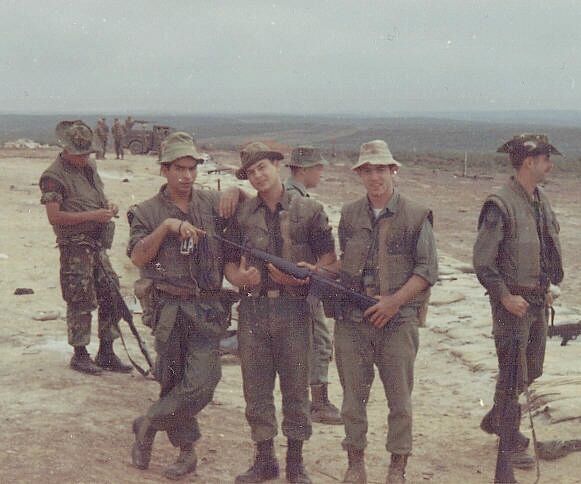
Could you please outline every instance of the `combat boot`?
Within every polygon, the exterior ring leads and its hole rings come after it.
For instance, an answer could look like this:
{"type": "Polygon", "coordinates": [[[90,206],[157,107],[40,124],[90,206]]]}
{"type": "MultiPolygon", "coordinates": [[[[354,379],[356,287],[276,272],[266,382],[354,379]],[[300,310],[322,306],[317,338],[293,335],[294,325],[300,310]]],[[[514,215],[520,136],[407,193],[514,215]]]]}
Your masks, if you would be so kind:
{"type": "Polygon", "coordinates": [[[348,452],[348,467],[342,482],[356,484],[367,484],[367,479],[364,458],[364,449],[351,449],[346,452],[348,452]]]}
{"type": "Polygon", "coordinates": [[[131,372],[133,368],[131,365],[127,365],[122,362],[114,352],[113,347],[113,342],[101,340],[98,352],[95,361],[96,365],[103,369],[114,372],[127,373],[131,372]]]}
{"type": "Polygon", "coordinates": [[[135,467],[139,469],[147,469],[150,462],[153,444],[156,432],[155,430],[151,428],[149,418],[142,416],[135,419],[132,426],[133,432],[135,435],[135,441],[132,448],[132,462],[135,467]]]}
{"type": "Polygon", "coordinates": [[[180,453],[176,461],[172,464],[164,469],[162,473],[166,478],[173,480],[178,480],[190,473],[195,471],[197,464],[197,456],[194,448],[192,444],[180,447],[180,453]]]}
{"type": "Polygon", "coordinates": [[[408,456],[404,455],[395,454],[391,453],[391,459],[386,480],[386,484],[401,484],[405,483],[405,470],[407,462],[408,456]]]}
{"type": "Polygon", "coordinates": [[[89,354],[84,346],[74,347],[74,353],[70,361],[70,367],[75,370],[80,372],[89,374],[98,375],[102,373],[102,369],[94,363],[89,354]]]}
{"type": "MultiPolygon", "coordinates": [[[[500,414],[498,405],[494,404],[492,408],[483,418],[481,422],[480,427],[484,432],[500,436],[500,414]]],[[[514,450],[517,451],[523,452],[528,448],[530,441],[526,436],[519,431],[516,432],[514,450]]],[[[519,413],[518,422],[520,427],[521,415],[520,406],[519,408],[519,413]]]]}
{"type": "Polygon", "coordinates": [[[259,483],[279,477],[279,466],[274,451],[274,444],[272,439],[256,443],[257,450],[254,463],[246,472],[237,476],[235,480],[235,484],[254,483],[259,483]]]}
{"type": "Polygon", "coordinates": [[[339,425],[344,424],[338,408],[329,401],[327,384],[319,384],[317,385],[311,385],[311,420],[314,422],[331,425],[339,425]]]}
{"type": "Polygon", "coordinates": [[[299,440],[289,439],[288,443],[286,461],[286,475],[287,481],[292,483],[309,484],[312,482],[307,474],[303,464],[302,453],[303,441],[299,440]]]}

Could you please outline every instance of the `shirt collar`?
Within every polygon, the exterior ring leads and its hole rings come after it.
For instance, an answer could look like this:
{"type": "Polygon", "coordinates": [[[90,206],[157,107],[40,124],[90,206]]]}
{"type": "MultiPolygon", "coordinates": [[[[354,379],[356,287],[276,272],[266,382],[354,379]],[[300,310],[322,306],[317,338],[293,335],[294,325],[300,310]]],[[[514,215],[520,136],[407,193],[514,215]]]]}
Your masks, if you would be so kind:
{"type": "MultiPolygon", "coordinates": [[[[293,195],[284,189],[281,199],[277,202],[277,206],[280,206],[282,210],[288,210],[290,206],[290,202],[293,195]]],[[[263,207],[268,210],[268,207],[262,198],[258,195],[253,199],[252,199],[247,203],[251,203],[251,211],[254,212],[258,210],[259,208],[263,207]]]]}
{"type": "Polygon", "coordinates": [[[368,198],[368,209],[371,214],[373,214],[373,219],[396,214],[398,209],[400,196],[399,192],[394,188],[393,194],[387,204],[380,212],[376,218],[373,207],[368,198]]]}

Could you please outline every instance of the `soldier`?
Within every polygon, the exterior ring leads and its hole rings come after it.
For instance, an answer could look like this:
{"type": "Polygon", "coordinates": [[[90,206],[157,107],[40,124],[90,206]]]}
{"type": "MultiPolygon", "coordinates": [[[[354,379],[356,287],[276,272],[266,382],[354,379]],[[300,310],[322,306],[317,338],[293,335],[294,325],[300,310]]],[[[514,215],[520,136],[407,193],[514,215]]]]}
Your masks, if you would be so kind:
{"type": "Polygon", "coordinates": [[[100,151],[98,154],[98,159],[106,159],[106,153],[108,138],[109,128],[106,123],[106,118],[101,118],[97,124],[96,132],[97,138],[99,142],[100,151]]]}
{"type": "Polygon", "coordinates": [[[125,131],[128,132],[130,131],[135,123],[131,116],[128,116],[125,121],[125,131]]]}
{"type": "MultiPolygon", "coordinates": [[[[482,420],[481,429],[488,433],[499,434],[502,409],[507,398],[512,398],[522,392],[524,386],[531,383],[542,374],[547,332],[547,307],[549,283],[558,284],[563,280],[563,273],[559,235],[559,225],[547,197],[539,185],[545,181],[553,166],[551,154],[560,155],[559,151],[550,143],[546,135],[522,134],[503,144],[498,151],[509,155],[515,174],[498,192],[487,197],[481,210],[478,222],[478,235],[474,246],[473,261],[476,275],[489,294],[493,318],[493,331],[499,368],[493,407],[482,420]],[[519,367],[517,392],[511,391],[509,378],[511,361],[508,361],[509,346],[515,336],[519,343],[519,367]]],[[[513,466],[526,469],[534,467],[534,459],[525,452],[530,440],[518,431],[514,444],[512,459],[513,466]]]]}
{"type": "Polygon", "coordinates": [[[225,222],[221,215],[233,210],[224,210],[218,191],[193,189],[198,164],[202,162],[202,158],[188,133],[176,132],[167,137],[161,160],[161,174],[167,181],[154,197],[131,208],[128,214],[130,225],[130,237],[127,252],[134,264],[140,268],[141,286],[147,288],[143,296],[153,304],[146,312],[149,318],[145,323],[152,327],[157,351],[156,378],[161,386],[160,397],[145,414],[132,422],[135,439],[132,450],[132,464],[139,469],[146,469],[150,461],[154,438],[157,431],[166,431],[171,443],[180,450],[177,460],[162,472],[168,479],[178,479],[195,470],[197,461],[194,445],[201,436],[196,416],[212,399],[215,388],[221,378],[221,370],[218,343],[229,322],[230,305],[222,298],[221,286],[224,264],[221,245],[210,235],[220,233],[225,222]]]}
{"type": "Polygon", "coordinates": [[[340,279],[345,286],[377,298],[378,302],[363,313],[355,306],[343,305],[336,316],[335,337],[337,366],[344,394],[342,410],[346,436],[342,444],[348,455],[348,468],[343,482],[358,483],[366,482],[364,451],[367,444],[367,416],[366,407],[374,375],[374,365],[377,366],[389,407],[386,450],[392,454],[387,479],[388,484],[405,482],[405,467],[412,448],[412,408],[411,397],[415,359],[419,343],[418,327],[420,315],[429,296],[429,288],[437,281],[437,256],[434,236],[432,230],[432,212],[401,194],[395,187],[394,177],[402,165],[393,158],[385,141],[375,140],[362,145],[358,161],[353,168],[360,178],[366,190],[366,196],[343,206],[339,226],[339,238],[341,254],[340,279]]]}
{"type": "Polygon", "coordinates": [[[71,369],[90,374],[100,374],[103,369],[120,372],[130,372],[132,367],[122,363],[113,351],[113,340],[119,336],[118,327],[119,318],[111,304],[111,291],[107,280],[118,283],[118,279],[110,264],[106,251],[111,248],[114,226],[112,219],[118,212],[118,207],[108,201],[103,191],[104,187],[94,161],[90,160],[90,155],[93,151],[93,131],[81,121],[61,121],[56,128],[57,141],[63,150],[52,165],[42,173],[39,184],[42,194],[41,203],[45,205],[47,216],[57,237],[57,242],[60,252],[60,280],[63,298],[67,304],[68,343],[74,347],[74,354],[70,362],[71,369]],[[85,347],[90,343],[91,311],[98,308],[98,332],[100,344],[95,363],[91,359],[85,347]]]}
{"type": "Polygon", "coordinates": [[[125,134],[125,129],[120,123],[118,118],[115,118],[114,123],[111,130],[113,136],[114,142],[114,146],[116,155],[116,159],[124,159],[123,143],[123,139],[125,134]]]}
{"type": "MultiPolygon", "coordinates": [[[[273,392],[277,373],[280,379],[283,418],[282,430],[288,441],[286,468],[287,481],[298,483],[311,483],[302,463],[302,443],[311,436],[311,427],[308,394],[310,340],[309,312],[305,301],[308,290],[305,280],[298,280],[283,273],[272,266],[232,251],[227,254],[225,274],[230,282],[241,289],[238,335],[247,420],[251,428],[251,436],[257,447],[254,463],[248,471],[236,477],[235,483],[254,483],[276,478],[280,472],[272,443],[277,431],[273,392]]],[[[239,208],[230,236],[239,243],[271,253],[297,263],[302,262],[313,269],[326,267],[336,263],[333,239],[327,217],[319,203],[284,190],[279,174],[280,162],[284,155],[259,142],[251,142],[241,152],[241,168],[235,173],[239,179],[248,179],[257,192],[257,196],[243,203],[239,208]]]]}
{"type": "MultiPolygon", "coordinates": [[[[343,424],[338,408],[329,401],[328,394],[328,370],[333,352],[333,343],[326,320],[321,301],[310,294],[307,298],[307,302],[311,311],[311,318],[313,326],[313,343],[310,361],[310,376],[309,380],[311,391],[311,420],[318,423],[329,424],[343,424]]],[[[322,156],[319,150],[311,146],[302,146],[294,149],[291,154],[291,161],[285,165],[291,169],[291,177],[285,181],[285,187],[287,191],[295,192],[304,197],[309,197],[307,189],[314,188],[318,185],[324,168],[328,163],[322,156]]]]}

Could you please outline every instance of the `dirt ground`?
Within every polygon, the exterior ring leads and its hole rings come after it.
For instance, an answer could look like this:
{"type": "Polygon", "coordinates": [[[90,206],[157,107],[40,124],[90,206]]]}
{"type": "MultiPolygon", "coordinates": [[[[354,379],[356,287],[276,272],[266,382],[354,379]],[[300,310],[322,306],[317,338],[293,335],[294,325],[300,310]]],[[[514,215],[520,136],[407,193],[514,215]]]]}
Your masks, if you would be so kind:
{"type": "MultiPolygon", "coordinates": [[[[164,434],[157,437],[150,469],[141,472],[130,465],[131,421],[157,398],[158,384],[137,374],[121,375],[108,373],[98,377],[79,374],[67,368],[71,352],[66,342],[65,308],[58,283],[58,250],[38,197],[37,178],[56,154],[56,150],[31,153],[0,151],[2,223],[0,234],[0,403],[1,407],[0,482],[111,483],[164,482],[159,472],[177,455],[164,434]],[[36,321],[33,317],[52,310],[60,313],[56,320],[36,321]],[[14,295],[15,288],[32,288],[32,295],[14,295]]],[[[496,440],[480,431],[478,425],[489,404],[493,391],[495,356],[486,330],[480,336],[486,349],[481,367],[469,366],[450,347],[449,340],[443,336],[450,318],[445,305],[431,311],[426,328],[421,328],[421,347],[417,358],[414,394],[414,450],[408,466],[408,482],[461,483],[492,483],[496,454],[496,440]]],[[[454,171],[412,166],[402,169],[399,183],[403,192],[433,207],[440,256],[455,261],[456,267],[469,266],[478,210],[485,194],[502,183],[507,175],[476,179],[457,177],[454,171]]],[[[228,483],[251,463],[253,451],[245,418],[239,365],[234,357],[224,357],[223,379],[217,389],[214,402],[199,415],[203,436],[198,446],[199,467],[185,482],[228,483]]],[[[566,274],[560,301],[573,314],[581,315],[579,242],[578,177],[556,172],[546,188],[561,222],[566,274]]],[[[123,162],[114,160],[110,158],[98,164],[109,198],[119,204],[123,214],[130,205],[153,195],[161,183],[154,157],[127,156],[123,162]]],[[[313,438],[305,445],[305,462],[314,483],[340,482],[346,467],[346,457],[340,446],[344,428],[314,424],[313,438]]],[[[376,381],[369,404],[369,446],[367,452],[369,483],[384,483],[388,460],[384,447],[386,427],[386,406],[380,383],[376,381]]],[[[315,195],[328,206],[331,220],[336,224],[340,204],[363,193],[358,181],[345,166],[327,170],[315,195]]],[[[129,293],[137,272],[125,255],[128,228],[123,216],[119,220],[111,260],[121,278],[122,290],[129,293]]],[[[579,453],[557,461],[541,463],[541,482],[577,483],[579,453]]],[[[572,342],[563,350],[553,341],[548,350],[550,358],[569,358],[572,373],[577,372],[581,343],[572,342]]],[[[540,421],[539,438],[581,438],[580,420],[567,422],[567,435],[540,421]]],[[[198,182],[209,188],[237,183],[230,175],[206,175],[202,167],[198,182]]],[[[489,316],[482,294],[478,306],[464,308],[462,317],[478,319],[485,328],[489,316]]],[[[341,388],[332,362],[330,393],[335,404],[341,402],[341,388]]],[[[535,472],[517,471],[518,482],[535,482],[535,472]]],[[[280,435],[275,442],[279,459],[284,462],[285,440],[280,435]]],[[[216,160],[235,164],[234,153],[214,153],[216,160]]],[[[126,326],[122,326],[132,354],[140,356],[126,326]]],[[[136,316],[137,325],[152,349],[151,338],[136,316]]],[[[95,336],[88,350],[94,355],[98,346],[95,336]]],[[[117,352],[126,360],[119,343],[117,352]]]]}

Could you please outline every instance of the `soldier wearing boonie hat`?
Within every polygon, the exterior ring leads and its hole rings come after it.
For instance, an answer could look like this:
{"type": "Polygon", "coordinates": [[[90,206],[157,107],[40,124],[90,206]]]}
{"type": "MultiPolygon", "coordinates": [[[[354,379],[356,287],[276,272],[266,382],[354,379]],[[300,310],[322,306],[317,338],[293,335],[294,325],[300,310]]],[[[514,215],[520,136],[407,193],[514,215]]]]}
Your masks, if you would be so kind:
{"type": "MultiPolygon", "coordinates": [[[[310,294],[307,299],[311,314],[311,318],[313,326],[313,342],[310,361],[311,419],[314,422],[326,424],[343,424],[338,408],[329,401],[328,390],[328,369],[333,353],[333,341],[328,328],[321,301],[310,294]]],[[[291,169],[291,175],[284,183],[286,191],[295,192],[304,197],[309,197],[308,189],[316,187],[319,183],[322,172],[328,162],[322,155],[320,150],[312,146],[304,145],[292,149],[290,161],[285,164],[291,169]]]]}
{"type": "Polygon", "coordinates": [[[222,245],[210,235],[222,233],[226,222],[220,204],[221,192],[194,188],[198,164],[204,161],[190,134],[183,132],[175,132],[166,137],[159,162],[161,175],[167,179],[155,196],[130,208],[128,216],[131,234],[126,253],[139,269],[141,278],[136,284],[136,294],[144,303],[144,323],[154,329],[155,345],[157,353],[156,377],[161,387],[160,398],[132,423],[135,439],[132,449],[132,462],[135,467],[145,470],[149,465],[156,432],[165,431],[172,445],[180,450],[176,462],[163,469],[163,476],[172,479],[178,479],[194,471],[197,465],[195,445],[201,434],[196,415],[212,400],[214,391],[221,377],[221,366],[218,343],[229,323],[230,306],[221,293],[224,259],[222,245]]]}
{"type": "Polygon", "coordinates": [[[437,280],[437,257],[431,210],[401,195],[395,186],[394,176],[401,163],[394,159],[385,140],[375,140],[362,144],[358,161],[353,167],[366,189],[366,196],[343,206],[339,226],[339,241],[342,254],[340,277],[343,284],[369,296],[376,297],[379,302],[363,312],[354,306],[345,304],[336,311],[335,342],[336,360],[344,395],[342,413],[345,426],[345,438],[341,444],[348,454],[348,467],[342,482],[367,482],[364,453],[367,443],[366,435],[368,427],[366,405],[374,376],[374,366],[377,366],[387,399],[389,409],[386,448],[391,454],[387,483],[404,483],[407,460],[412,448],[412,417],[411,396],[414,379],[414,364],[419,345],[418,330],[429,298],[430,288],[437,280]]]}
{"type": "Polygon", "coordinates": [[[258,141],[248,143],[240,152],[241,166],[235,173],[238,179],[245,180],[247,179],[247,168],[264,159],[268,159],[274,161],[282,160],[284,158],[283,154],[275,150],[270,149],[267,145],[258,141]]]}
{"type": "MultiPolygon", "coordinates": [[[[480,212],[477,237],[473,253],[473,263],[477,277],[489,295],[493,318],[493,332],[499,368],[493,407],[482,419],[481,429],[487,433],[500,434],[502,413],[507,400],[517,399],[524,387],[542,375],[546,341],[548,288],[550,284],[559,284],[564,278],[557,218],[545,193],[539,185],[546,179],[553,166],[551,155],[561,155],[545,134],[524,133],[516,136],[500,146],[497,151],[508,154],[515,173],[501,189],[487,197],[480,212]],[[510,356],[515,339],[518,345],[520,367],[517,372],[519,378],[517,392],[513,391],[510,376],[513,362],[510,356]]],[[[512,447],[512,463],[515,467],[529,469],[534,467],[535,461],[526,451],[530,440],[518,431],[512,447]]],[[[520,416],[515,424],[520,425],[520,416]]]]}
{"type": "Polygon", "coordinates": [[[47,216],[56,235],[60,253],[62,295],[67,305],[68,343],[75,348],[70,363],[70,368],[84,373],[99,374],[104,369],[120,372],[130,372],[132,367],[122,363],[113,351],[113,341],[119,336],[117,311],[112,307],[107,285],[102,270],[106,271],[109,279],[118,283],[118,278],[111,266],[106,250],[111,248],[114,226],[112,219],[118,212],[117,206],[108,201],[103,190],[103,184],[94,161],[89,158],[94,151],[92,129],[80,120],[59,122],[55,131],[57,142],[63,149],[54,162],[42,173],[39,184],[42,193],[41,203],[45,205],[47,216]],[[100,346],[94,362],[85,348],[90,342],[91,326],[91,311],[97,308],[100,346]]]}

